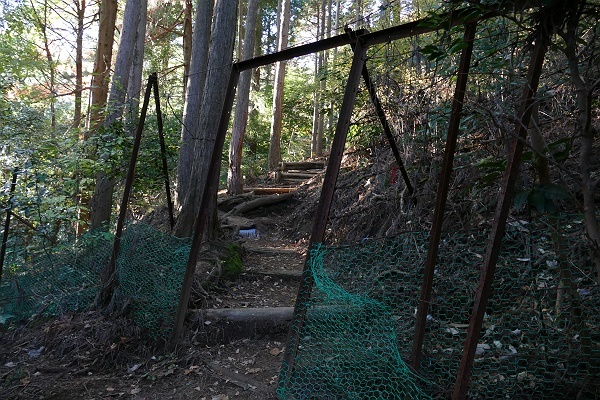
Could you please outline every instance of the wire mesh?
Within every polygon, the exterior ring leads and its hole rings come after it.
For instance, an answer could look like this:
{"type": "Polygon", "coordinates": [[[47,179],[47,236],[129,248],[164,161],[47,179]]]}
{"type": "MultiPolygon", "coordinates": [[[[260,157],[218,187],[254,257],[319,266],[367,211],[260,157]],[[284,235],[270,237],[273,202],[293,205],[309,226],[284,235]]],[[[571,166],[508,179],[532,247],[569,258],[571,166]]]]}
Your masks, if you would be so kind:
{"type": "MultiPolygon", "coordinates": [[[[114,237],[107,233],[100,235],[88,235],[70,246],[62,246],[38,255],[34,264],[28,261],[29,257],[17,256],[16,252],[10,253],[5,268],[5,274],[0,291],[0,315],[4,319],[24,320],[40,315],[58,315],[70,312],[79,312],[91,307],[102,285],[102,274],[110,259],[114,237]]],[[[126,229],[121,240],[121,248],[117,260],[117,288],[113,297],[113,308],[127,310],[139,327],[144,328],[149,335],[155,337],[167,337],[170,333],[190,247],[190,240],[178,238],[156,230],[146,224],[129,224],[126,229]]]]}
{"type": "MultiPolygon", "coordinates": [[[[422,379],[409,372],[402,361],[410,356],[416,311],[429,236],[423,232],[407,232],[393,238],[364,241],[361,245],[312,249],[309,265],[315,284],[307,304],[301,305],[307,312],[301,331],[293,334],[287,347],[297,349],[291,372],[288,365],[282,365],[278,394],[283,399],[343,398],[449,398],[455,383],[477,287],[487,240],[487,231],[483,229],[478,231],[446,233],[441,240],[425,336],[422,361],[419,369],[422,379]]],[[[598,336],[600,291],[592,279],[592,262],[586,249],[581,220],[572,216],[559,221],[511,222],[500,254],[492,296],[487,311],[472,370],[469,399],[511,398],[597,398],[600,394],[600,341],[598,336]]]]}

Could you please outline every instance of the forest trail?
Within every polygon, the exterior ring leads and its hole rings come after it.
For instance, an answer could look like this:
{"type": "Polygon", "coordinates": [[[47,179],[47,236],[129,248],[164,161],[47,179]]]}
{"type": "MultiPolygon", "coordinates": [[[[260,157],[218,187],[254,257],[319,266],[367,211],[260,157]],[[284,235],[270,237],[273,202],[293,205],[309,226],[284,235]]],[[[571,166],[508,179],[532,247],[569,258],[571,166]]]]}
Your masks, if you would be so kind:
{"type": "Polygon", "coordinates": [[[307,240],[285,237],[286,218],[294,211],[288,200],[254,209],[235,217],[252,225],[256,234],[241,238],[238,231],[236,242],[243,248],[243,271],[236,279],[222,282],[210,290],[196,310],[190,310],[187,334],[173,354],[161,350],[163,341],[142,339],[139,330],[127,319],[109,317],[93,311],[27,324],[3,335],[3,344],[0,348],[0,398],[81,399],[102,399],[123,398],[140,400],[157,399],[274,399],[287,333],[306,252],[307,240]]]}

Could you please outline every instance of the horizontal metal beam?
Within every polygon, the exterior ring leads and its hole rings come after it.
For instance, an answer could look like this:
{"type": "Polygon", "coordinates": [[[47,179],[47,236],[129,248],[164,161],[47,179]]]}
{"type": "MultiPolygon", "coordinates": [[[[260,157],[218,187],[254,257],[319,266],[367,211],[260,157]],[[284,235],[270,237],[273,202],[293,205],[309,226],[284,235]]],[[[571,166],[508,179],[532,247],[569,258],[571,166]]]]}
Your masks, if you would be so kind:
{"type": "Polygon", "coordinates": [[[354,44],[360,38],[363,47],[367,48],[374,45],[386,43],[395,40],[435,31],[450,26],[454,26],[491,18],[499,15],[499,11],[493,11],[482,14],[480,8],[470,7],[459,10],[455,10],[440,16],[426,18],[370,33],[366,29],[361,29],[303,45],[286,49],[278,52],[244,60],[234,64],[240,72],[246,70],[282,61],[349,44],[354,44]]]}
{"type": "Polygon", "coordinates": [[[436,31],[442,29],[488,19],[499,15],[498,11],[487,12],[482,14],[481,9],[476,7],[470,7],[452,11],[440,16],[426,18],[374,32],[366,34],[360,38],[363,43],[367,47],[379,44],[387,43],[391,41],[436,31]],[[438,21],[445,21],[441,23],[438,21]]]}
{"type": "Polygon", "coordinates": [[[300,46],[288,48],[278,52],[257,57],[239,62],[235,64],[240,72],[246,70],[302,56],[357,42],[358,37],[366,33],[366,29],[361,29],[352,32],[339,35],[300,46]]]}

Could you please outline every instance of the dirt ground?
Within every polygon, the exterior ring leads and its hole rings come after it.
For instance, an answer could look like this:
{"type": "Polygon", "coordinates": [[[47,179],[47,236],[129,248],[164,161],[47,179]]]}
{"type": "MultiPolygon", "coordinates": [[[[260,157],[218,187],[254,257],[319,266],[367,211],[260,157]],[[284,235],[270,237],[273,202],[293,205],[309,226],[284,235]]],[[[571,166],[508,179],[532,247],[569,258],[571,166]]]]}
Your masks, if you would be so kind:
{"type": "MultiPolygon", "coordinates": [[[[158,399],[274,399],[287,334],[282,331],[258,337],[249,331],[247,337],[220,344],[208,344],[197,341],[194,332],[189,330],[175,352],[166,352],[163,340],[142,339],[139,330],[126,318],[107,317],[95,312],[83,313],[6,328],[0,332],[0,399],[110,399],[117,398],[143,400],[158,399]]],[[[257,223],[260,236],[239,241],[245,249],[243,274],[235,281],[218,288],[205,301],[204,308],[229,308],[293,306],[299,281],[298,277],[278,276],[279,271],[301,271],[306,247],[306,240],[295,241],[280,239],[277,218],[266,218],[257,223]]]]}

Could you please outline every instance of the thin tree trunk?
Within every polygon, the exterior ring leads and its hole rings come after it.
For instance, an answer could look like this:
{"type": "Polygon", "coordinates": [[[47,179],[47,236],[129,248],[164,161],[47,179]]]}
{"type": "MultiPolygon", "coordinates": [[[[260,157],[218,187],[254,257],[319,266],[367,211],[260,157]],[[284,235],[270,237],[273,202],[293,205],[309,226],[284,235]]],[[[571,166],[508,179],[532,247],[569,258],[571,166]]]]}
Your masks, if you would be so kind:
{"type": "MultiPolygon", "coordinates": [[[[140,11],[140,0],[127,0],[125,8],[122,32],[113,75],[107,112],[103,127],[108,130],[114,129],[116,124],[122,116],[132,59],[140,11]]],[[[90,205],[92,229],[98,228],[110,221],[115,180],[111,175],[110,171],[100,171],[96,177],[96,184],[90,205]]],[[[115,132],[116,136],[121,133],[115,132]]]]}
{"type": "MultiPolygon", "coordinates": [[[[281,143],[282,117],[284,94],[284,85],[286,61],[281,61],[276,64],[275,71],[275,78],[273,102],[273,113],[271,122],[270,137],[270,143],[268,161],[268,166],[270,171],[276,171],[279,165],[282,160],[281,155],[281,143]]],[[[278,45],[277,50],[280,51],[288,47],[290,13],[290,0],[282,0],[282,4],[280,20],[281,21],[278,32],[278,45]]]]}
{"type": "Polygon", "coordinates": [[[185,104],[186,91],[190,69],[190,64],[192,53],[192,18],[193,8],[191,0],[185,0],[184,18],[183,41],[184,65],[183,90],[183,103],[185,104]]]}
{"type": "MultiPolygon", "coordinates": [[[[248,110],[250,89],[252,77],[252,70],[245,70],[240,75],[237,96],[237,103],[234,116],[231,140],[229,151],[228,188],[228,194],[241,194],[243,190],[243,186],[241,170],[243,143],[248,117],[248,110]]],[[[258,14],[258,0],[249,0],[248,4],[243,45],[242,58],[243,60],[251,58],[254,52],[254,44],[256,36],[256,22],[258,14]]]]}
{"type": "MultiPolygon", "coordinates": [[[[255,46],[254,55],[258,56],[262,54],[262,30],[263,32],[262,16],[263,12],[261,7],[258,12],[257,21],[257,25],[255,41],[255,46]]],[[[256,92],[260,91],[261,85],[260,78],[261,80],[261,68],[256,68],[253,70],[252,85],[252,90],[256,91],[256,92]]]]}
{"type": "MultiPolygon", "coordinates": [[[[314,89],[313,104],[312,133],[311,138],[311,158],[316,158],[317,154],[318,121],[319,121],[320,93],[320,87],[318,78],[319,74],[319,54],[315,52],[314,57],[314,80],[313,85],[314,89]]],[[[320,18],[317,17],[317,33],[316,35],[317,39],[320,38],[321,32],[320,18]]],[[[319,17],[320,9],[319,4],[317,4],[317,15],[319,17]]]]}
{"type": "Polygon", "coordinates": [[[202,104],[203,94],[207,73],[207,67],[209,55],[209,46],[211,35],[211,23],[213,12],[213,0],[198,0],[194,28],[194,35],[192,43],[192,53],[188,80],[187,84],[184,108],[183,124],[181,136],[181,144],[179,152],[177,180],[177,194],[176,203],[181,207],[188,192],[194,159],[194,150],[199,129],[199,115],[202,104]]]}
{"type": "Polygon", "coordinates": [[[83,40],[86,4],[86,0],[75,1],[77,17],[76,46],[76,51],[75,64],[76,68],[74,102],[74,114],[72,127],[77,130],[81,127],[82,119],[82,103],[83,81],[83,40]]]}
{"type": "MultiPolygon", "coordinates": [[[[198,128],[191,133],[197,138],[192,171],[186,196],[174,232],[175,236],[186,237],[192,234],[199,209],[210,163],[220,116],[223,108],[226,92],[223,88],[227,87],[231,69],[235,40],[235,29],[230,28],[236,24],[237,8],[237,1],[221,0],[216,5],[214,26],[212,30],[209,52],[208,71],[202,97],[207,100],[202,102],[199,114],[198,128]]],[[[216,226],[216,191],[210,204],[214,211],[209,213],[211,220],[209,226],[216,226]]],[[[208,229],[209,235],[214,236],[215,229],[208,229]]],[[[188,103],[193,98],[188,91],[188,103]]]]}
{"type": "MultiPolygon", "coordinates": [[[[319,82],[319,90],[320,94],[319,99],[319,108],[316,143],[316,157],[321,157],[323,154],[324,116],[323,112],[324,104],[324,95],[326,91],[326,80],[322,77],[319,82]]],[[[322,0],[321,27],[321,32],[320,39],[324,39],[326,35],[326,19],[327,0],[322,0]]],[[[326,66],[326,51],[319,52],[319,70],[323,71],[326,66]]]]}
{"type": "MultiPolygon", "coordinates": [[[[595,87],[588,88],[579,71],[579,63],[576,51],[576,42],[577,36],[576,26],[570,26],[565,39],[567,43],[565,51],[568,61],[572,81],[576,90],[577,113],[577,127],[578,131],[576,135],[580,138],[580,145],[579,163],[582,186],[584,224],[590,243],[590,248],[596,265],[597,281],[600,285],[600,227],[597,217],[597,206],[595,200],[595,195],[600,183],[600,178],[595,178],[592,172],[592,160],[594,149],[594,140],[598,133],[592,125],[592,95],[595,87]]],[[[599,80],[594,85],[600,85],[599,80]]]]}

